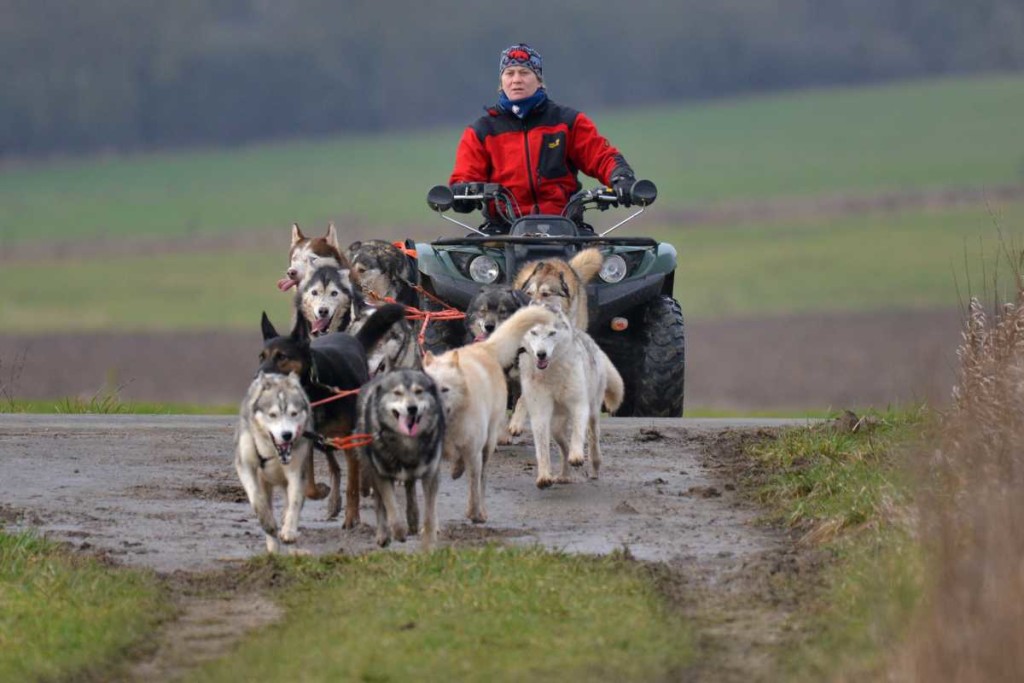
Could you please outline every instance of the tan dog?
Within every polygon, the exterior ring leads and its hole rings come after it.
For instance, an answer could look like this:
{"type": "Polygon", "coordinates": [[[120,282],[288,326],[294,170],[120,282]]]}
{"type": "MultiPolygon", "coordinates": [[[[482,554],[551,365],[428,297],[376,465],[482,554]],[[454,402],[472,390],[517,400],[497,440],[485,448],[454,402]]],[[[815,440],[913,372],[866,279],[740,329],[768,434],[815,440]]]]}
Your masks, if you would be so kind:
{"type": "MultiPolygon", "coordinates": [[[[589,319],[586,284],[596,276],[603,264],[603,256],[597,248],[588,248],[577,253],[571,260],[549,259],[527,264],[518,274],[514,283],[515,288],[523,291],[532,303],[558,306],[578,330],[587,331],[589,319]]],[[[506,441],[521,434],[526,426],[527,410],[521,398],[516,404],[508,424],[506,441]]]]}
{"type": "MultiPolygon", "coordinates": [[[[286,272],[286,276],[278,281],[277,286],[282,292],[300,284],[310,274],[321,266],[330,265],[338,268],[351,270],[351,264],[339,247],[336,229],[332,221],[323,237],[305,237],[297,223],[292,223],[292,234],[289,255],[289,267],[286,272]]],[[[357,276],[351,275],[356,285],[357,276]]]]}
{"type": "Polygon", "coordinates": [[[466,516],[475,523],[483,523],[488,519],[484,499],[486,481],[484,472],[487,461],[495,449],[504,419],[507,402],[507,387],[503,368],[514,362],[524,333],[536,325],[552,322],[556,316],[552,311],[535,305],[521,309],[498,327],[488,339],[449,351],[437,356],[427,352],[423,362],[424,370],[438,384],[448,426],[444,443],[444,457],[453,462],[453,478],[457,478],[465,468],[469,473],[469,496],[466,516]]]}
{"type": "Polygon", "coordinates": [[[515,288],[523,291],[532,302],[541,303],[556,301],[577,328],[586,331],[589,318],[586,285],[600,270],[603,264],[603,256],[597,248],[589,248],[579,252],[568,262],[558,259],[548,259],[527,264],[518,274],[514,283],[515,288]]]}

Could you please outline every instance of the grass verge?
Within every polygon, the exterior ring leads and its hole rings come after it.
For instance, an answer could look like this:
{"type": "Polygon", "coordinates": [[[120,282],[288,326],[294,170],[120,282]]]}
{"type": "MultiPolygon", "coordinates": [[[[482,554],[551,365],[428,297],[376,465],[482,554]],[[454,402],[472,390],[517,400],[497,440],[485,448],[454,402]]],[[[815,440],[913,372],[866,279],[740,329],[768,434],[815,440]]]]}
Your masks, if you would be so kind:
{"type": "MultiPolygon", "coordinates": [[[[905,455],[930,427],[931,416],[921,409],[869,415],[857,422],[840,418],[818,426],[785,431],[779,439],[754,445],[747,453],[752,460],[748,482],[758,501],[767,508],[766,520],[790,527],[798,534],[802,548],[823,551],[829,558],[821,575],[822,589],[800,611],[793,626],[804,635],[795,647],[789,646],[779,662],[788,679],[824,680],[835,677],[872,678],[880,675],[906,631],[922,592],[923,556],[910,518],[912,482],[907,472],[905,455]]],[[[808,577],[798,576],[791,580],[805,581],[808,577]]]]}
{"type": "Polygon", "coordinates": [[[686,665],[693,653],[686,625],[664,608],[651,582],[636,565],[620,557],[598,558],[576,557],[534,550],[490,546],[476,549],[443,549],[430,554],[387,552],[356,557],[290,558],[265,557],[252,561],[252,571],[284,579],[277,595],[288,610],[283,623],[251,637],[232,656],[211,664],[193,676],[193,680],[293,680],[300,666],[303,680],[626,680],[662,679],[686,665]],[[301,661],[279,656],[283,652],[316,654],[301,661]]]}
{"type": "Polygon", "coordinates": [[[107,567],[98,560],[72,555],[51,543],[26,534],[0,533],[0,681],[106,678],[117,669],[126,652],[140,644],[169,609],[156,578],[151,573],[107,567]]]}
{"type": "Polygon", "coordinates": [[[182,403],[128,402],[102,395],[98,395],[90,398],[68,397],[46,400],[8,399],[0,400],[0,413],[65,414],[124,414],[147,415],[233,415],[238,413],[238,405],[213,405],[182,403]]]}

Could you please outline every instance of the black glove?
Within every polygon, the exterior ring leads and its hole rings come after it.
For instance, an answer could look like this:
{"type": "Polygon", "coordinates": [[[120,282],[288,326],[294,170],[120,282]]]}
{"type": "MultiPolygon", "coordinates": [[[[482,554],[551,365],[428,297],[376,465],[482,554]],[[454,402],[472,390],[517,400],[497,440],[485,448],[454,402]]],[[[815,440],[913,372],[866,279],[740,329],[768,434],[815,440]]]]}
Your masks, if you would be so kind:
{"type": "Polygon", "coordinates": [[[624,207],[628,207],[632,205],[631,190],[636,181],[634,176],[627,174],[622,174],[611,179],[611,184],[620,205],[624,207]]]}
{"type": "MultiPolygon", "coordinates": [[[[461,200],[456,198],[451,208],[458,213],[469,213],[480,208],[481,202],[474,200],[461,200]]],[[[460,182],[458,183],[453,183],[450,187],[454,195],[468,194],[470,189],[471,183],[460,182]]]]}

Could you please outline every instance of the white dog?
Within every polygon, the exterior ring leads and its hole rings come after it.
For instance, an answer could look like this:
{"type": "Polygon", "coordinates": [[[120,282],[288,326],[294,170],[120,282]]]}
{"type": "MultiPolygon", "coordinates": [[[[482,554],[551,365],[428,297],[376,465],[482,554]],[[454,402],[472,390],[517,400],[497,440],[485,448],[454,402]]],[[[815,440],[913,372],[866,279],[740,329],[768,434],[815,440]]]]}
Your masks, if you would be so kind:
{"type": "Polygon", "coordinates": [[[587,438],[591,461],[591,478],[598,478],[601,461],[599,419],[602,402],[611,413],[621,405],[624,392],[623,380],[611,361],[586,332],[575,327],[563,313],[559,312],[553,322],[536,325],[527,332],[522,341],[527,353],[520,356],[519,364],[523,393],[532,426],[538,471],[536,483],[539,488],[548,488],[552,483],[550,456],[550,441],[553,436],[562,453],[561,474],[557,481],[564,483],[569,481],[569,465],[580,467],[584,462],[584,436],[587,438]]]}
{"type": "Polygon", "coordinates": [[[503,427],[508,397],[503,367],[513,364],[525,331],[538,324],[554,320],[554,313],[544,308],[531,306],[522,308],[501,324],[487,339],[434,356],[428,352],[423,361],[424,371],[433,378],[439,388],[447,425],[444,447],[445,458],[453,462],[453,477],[458,477],[465,468],[469,474],[469,497],[467,515],[474,523],[486,523],[487,517],[484,496],[486,485],[484,471],[487,461],[494,450],[503,427]]]}
{"type": "Polygon", "coordinates": [[[235,468],[252,507],[265,533],[267,552],[279,553],[280,542],[291,544],[296,540],[299,515],[305,500],[303,470],[306,461],[312,457],[312,443],[304,434],[312,426],[309,402],[296,375],[267,374],[260,372],[250,386],[242,405],[236,436],[235,468]],[[272,504],[274,487],[285,487],[287,500],[280,532],[274,518],[272,504]]]}

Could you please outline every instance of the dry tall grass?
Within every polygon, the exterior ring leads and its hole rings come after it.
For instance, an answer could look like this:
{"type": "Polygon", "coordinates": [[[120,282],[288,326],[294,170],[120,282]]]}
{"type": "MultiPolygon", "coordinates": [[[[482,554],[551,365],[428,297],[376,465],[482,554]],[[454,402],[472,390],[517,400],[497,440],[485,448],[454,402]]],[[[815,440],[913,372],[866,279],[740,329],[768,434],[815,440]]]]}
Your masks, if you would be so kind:
{"type": "MultiPolygon", "coordinates": [[[[940,442],[924,459],[923,489],[919,498],[923,541],[930,557],[929,581],[921,612],[906,647],[892,673],[894,679],[928,681],[1024,681],[1024,286],[1020,267],[1016,267],[1016,299],[988,315],[977,299],[971,299],[965,318],[962,343],[958,350],[960,366],[953,407],[944,421],[940,442]]],[[[1014,262],[1024,263],[1023,252],[1014,262]]]]}

